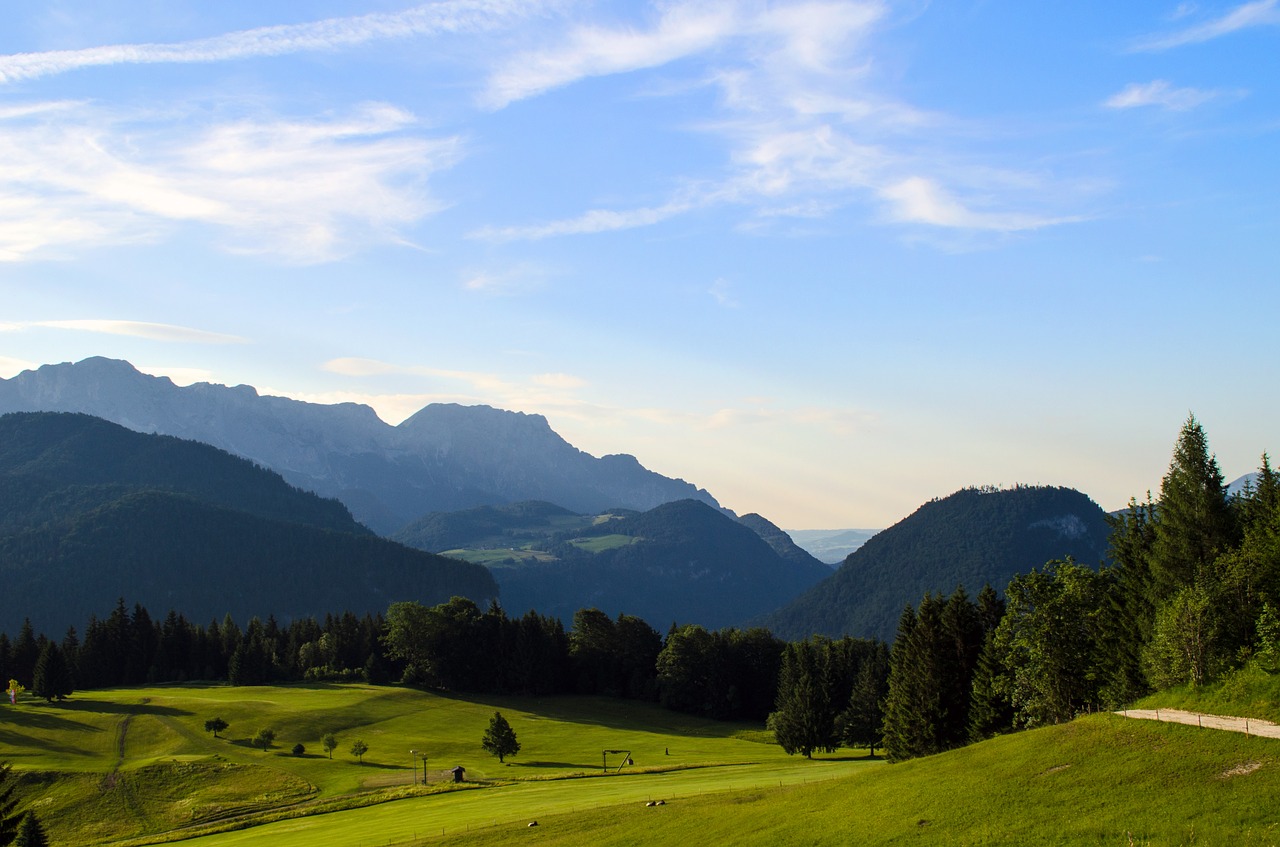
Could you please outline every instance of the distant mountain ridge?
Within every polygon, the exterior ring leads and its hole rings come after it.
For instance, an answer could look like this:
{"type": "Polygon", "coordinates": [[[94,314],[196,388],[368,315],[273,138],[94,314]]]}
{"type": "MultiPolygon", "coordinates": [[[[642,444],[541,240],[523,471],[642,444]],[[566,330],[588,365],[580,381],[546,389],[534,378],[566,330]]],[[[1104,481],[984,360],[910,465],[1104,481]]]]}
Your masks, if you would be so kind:
{"type": "Polygon", "coordinates": [[[481,406],[430,404],[397,426],[386,424],[367,406],[350,403],[326,405],[261,395],[250,386],[227,387],[203,382],[180,388],[167,378],[144,375],[127,362],[97,357],[70,364],[46,365],[0,382],[0,412],[55,411],[89,413],[139,432],[158,433],[204,442],[269,467],[294,485],[342,501],[356,518],[379,534],[389,534],[427,513],[528,500],[545,500],[583,514],[618,507],[645,510],[669,501],[691,498],[719,507],[709,493],[680,479],[671,479],[643,468],[634,457],[623,454],[596,458],[572,446],[552,430],[544,417],[481,406]]]}
{"type": "Polygon", "coordinates": [[[159,613],[173,608],[195,621],[209,620],[229,613],[239,620],[273,614],[282,619],[341,612],[380,613],[398,599],[437,604],[456,594],[482,602],[497,595],[497,585],[484,567],[424,553],[377,537],[353,520],[342,504],[289,486],[280,476],[208,445],[166,436],[141,434],[92,416],[61,413],[0,414],[0,580],[7,601],[0,609],[0,631],[16,632],[25,616],[40,630],[58,634],[71,625],[81,627],[90,614],[105,615],[121,596],[159,613]]]}
{"type": "Polygon", "coordinates": [[[949,594],[960,584],[973,596],[987,583],[1002,592],[1012,575],[1028,572],[1050,560],[1072,557],[1084,565],[1095,566],[1105,559],[1110,531],[1104,511],[1084,494],[1066,487],[1023,486],[1000,490],[969,488],[927,503],[895,525],[878,533],[850,555],[835,573],[782,608],[755,620],[782,638],[796,639],[815,634],[860,636],[892,640],[899,615],[906,604],[917,605],[926,592],[949,594]]]}
{"type": "Polygon", "coordinates": [[[530,609],[571,622],[576,611],[593,606],[611,615],[634,614],[662,629],[673,622],[699,624],[709,629],[742,624],[750,617],[769,611],[830,574],[830,568],[792,545],[786,535],[760,516],[748,516],[740,521],[701,501],[684,500],[663,504],[645,512],[613,510],[603,515],[575,515],[550,504],[532,502],[428,515],[395,535],[405,543],[489,563],[500,586],[503,606],[517,615],[530,609]]]}

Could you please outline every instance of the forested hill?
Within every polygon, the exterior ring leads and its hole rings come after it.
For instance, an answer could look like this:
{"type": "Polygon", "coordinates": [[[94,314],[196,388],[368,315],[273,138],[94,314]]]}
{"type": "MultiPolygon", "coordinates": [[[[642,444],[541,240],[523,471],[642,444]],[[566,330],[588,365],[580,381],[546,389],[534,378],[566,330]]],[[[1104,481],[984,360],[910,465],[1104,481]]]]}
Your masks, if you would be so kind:
{"type": "Polygon", "coordinates": [[[782,557],[752,530],[701,501],[685,500],[662,505],[646,512],[613,518],[560,537],[548,550],[556,560],[495,569],[506,607],[519,613],[531,608],[569,620],[578,608],[596,607],[611,615],[622,613],[637,615],[661,628],[673,622],[696,623],[711,628],[741,624],[793,597],[831,572],[819,562],[799,564],[782,557]]]}
{"type": "Polygon", "coordinates": [[[84,511],[116,498],[123,491],[154,489],[183,493],[201,501],[273,519],[355,534],[370,534],[341,503],[291,486],[277,474],[206,444],[167,436],[141,434],[96,417],[66,413],[15,413],[0,416],[0,475],[4,509],[0,513],[0,528],[22,525],[84,511]]]}
{"type": "Polygon", "coordinates": [[[892,640],[900,612],[928,592],[948,594],[959,584],[974,594],[987,583],[1002,591],[1013,575],[1030,571],[1048,561],[1068,557],[1094,567],[1106,556],[1109,529],[1104,511],[1084,494],[1069,488],[1024,486],[1006,490],[967,488],[944,498],[928,502],[902,521],[874,536],[848,557],[834,574],[779,610],[758,620],[782,638],[797,639],[818,633],[836,636],[845,634],[892,640]]]}
{"type": "Polygon", "coordinates": [[[0,630],[15,631],[28,616],[37,628],[57,633],[112,605],[122,595],[155,610],[178,609],[195,620],[275,615],[279,618],[343,611],[379,613],[397,599],[438,603],[460,594],[482,602],[497,594],[497,587],[485,568],[413,550],[376,537],[353,521],[342,505],[293,488],[273,473],[206,445],[133,432],[86,415],[20,414],[0,417],[0,583],[8,600],[0,609],[0,630]]]}
{"type": "Polygon", "coordinates": [[[514,546],[516,539],[544,538],[573,527],[589,525],[591,520],[554,504],[543,501],[524,501],[519,503],[480,507],[452,512],[432,512],[391,535],[392,539],[417,549],[438,552],[461,548],[514,546]]]}

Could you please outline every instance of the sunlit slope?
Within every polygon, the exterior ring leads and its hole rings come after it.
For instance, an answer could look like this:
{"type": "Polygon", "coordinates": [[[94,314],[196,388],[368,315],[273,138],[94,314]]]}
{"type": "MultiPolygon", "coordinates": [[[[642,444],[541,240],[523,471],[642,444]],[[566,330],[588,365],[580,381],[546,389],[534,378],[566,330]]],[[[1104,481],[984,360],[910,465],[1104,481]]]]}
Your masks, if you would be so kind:
{"type": "Polygon", "coordinates": [[[1280,787],[1280,741],[1098,714],[1066,725],[1001,738],[943,755],[865,771],[855,777],[817,784],[743,791],[692,798],[650,808],[639,802],[607,809],[541,816],[535,837],[521,820],[447,840],[452,844],[656,845],[707,844],[762,845],[886,845],[895,844],[980,845],[1170,845],[1193,844],[1271,845],[1280,842],[1280,811],[1274,802],[1280,787]]]}
{"type": "Polygon", "coordinates": [[[599,698],[450,698],[402,688],[347,685],[271,687],[164,687],[81,693],[60,707],[29,700],[0,712],[0,759],[11,761],[23,778],[23,802],[37,809],[57,843],[92,843],[193,834],[210,828],[241,827],[280,817],[302,818],[273,825],[331,844],[340,832],[358,832],[373,819],[410,837],[428,809],[465,827],[549,808],[573,810],[657,796],[672,797],[833,777],[883,765],[847,755],[816,763],[785,755],[760,728],[690,718],[646,704],[599,698]],[[501,765],[482,750],[480,740],[495,710],[501,710],[520,738],[521,753],[501,765]],[[481,787],[445,798],[414,796],[448,784],[447,769],[463,765],[468,781],[481,787]],[[275,730],[274,746],[263,752],[250,741],[264,727],[275,730]],[[203,730],[204,722],[219,716],[229,724],[217,740],[203,730]],[[620,768],[624,755],[609,754],[610,775],[603,774],[604,750],[628,751],[634,764],[620,768]],[[333,733],[339,742],[330,760],[320,744],[325,733],[333,733]],[[414,774],[421,780],[424,752],[432,788],[413,788],[414,774]],[[369,745],[362,764],[349,750],[357,738],[369,745]],[[290,751],[299,742],[306,748],[300,757],[290,751]]]}

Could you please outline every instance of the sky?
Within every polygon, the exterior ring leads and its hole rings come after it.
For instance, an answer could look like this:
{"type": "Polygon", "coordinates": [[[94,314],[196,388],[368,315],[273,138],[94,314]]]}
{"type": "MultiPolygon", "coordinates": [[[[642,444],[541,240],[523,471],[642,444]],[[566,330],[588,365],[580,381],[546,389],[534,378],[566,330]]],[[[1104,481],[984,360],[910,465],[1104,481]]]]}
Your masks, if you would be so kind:
{"type": "Polygon", "coordinates": [[[888,527],[926,501],[972,485],[1046,484],[1076,487],[1110,510],[1159,487],[1181,425],[1194,412],[1228,480],[1257,468],[1263,450],[1280,451],[1280,260],[1280,0],[1239,3],[820,0],[626,3],[541,0],[150,2],[54,0],[6,6],[0,37],[0,377],[45,364],[108,355],[183,384],[206,380],[319,403],[365,402],[393,425],[432,401],[478,404],[543,415],[565,440],[594,455],[629,452],[654,471],[693,482],[739,513],[758,512],[785,528],[888,527]]]}

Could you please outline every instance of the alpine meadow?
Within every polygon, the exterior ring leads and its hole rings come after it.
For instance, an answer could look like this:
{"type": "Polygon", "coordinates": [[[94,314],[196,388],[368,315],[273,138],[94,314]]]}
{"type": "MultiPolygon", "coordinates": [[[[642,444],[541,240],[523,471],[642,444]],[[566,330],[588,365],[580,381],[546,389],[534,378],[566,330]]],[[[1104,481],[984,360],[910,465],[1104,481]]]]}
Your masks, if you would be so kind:
{"type": "Polygon", "coordinates": [[[1276,231],[1280,233],[1280,0],[1041,4],[988,0],[342,0],[316,4],[62,1],[6,8],[0,56],[0,847],[586,845],[1149,847],[1280,844],[1280,475],[1272,461],[1280,412],[1276,231]]]}

